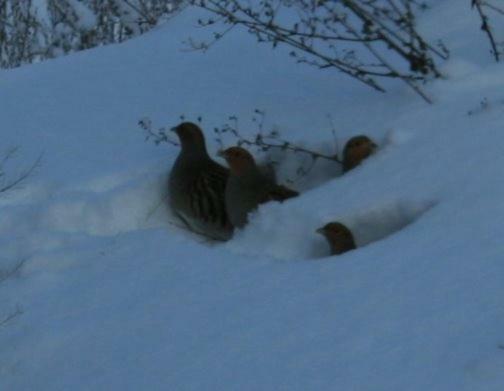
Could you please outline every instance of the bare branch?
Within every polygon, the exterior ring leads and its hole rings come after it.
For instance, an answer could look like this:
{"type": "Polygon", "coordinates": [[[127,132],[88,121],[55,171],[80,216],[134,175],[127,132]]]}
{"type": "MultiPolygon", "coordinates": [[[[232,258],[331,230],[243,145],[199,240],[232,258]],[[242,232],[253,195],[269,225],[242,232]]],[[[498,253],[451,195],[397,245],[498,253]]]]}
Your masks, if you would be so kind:
{"type": "Polygon", "coordinates": [[[105,1],[83,0],[76,2],[72,0],[48,0],[34,6],[35,0],[2,0],[0,4],[0,67],[11,68],[24,64],[56,57],[60,55],[101,45],[121,42],[145,32],[176,14],[185,4],[185,0],[109,0],[105,1]],[[85,24],[76,4],[85,8],[95,18],[86,18],[85,24]]]}
{"type": "Polygon", "coordinates": [[[203,27],[219,25],[228,26],[222,33],[216,33],[210,43],[196,43],[191,40],[187,41],[193,50],[206,50],[234,26],[242,26],[260,42],[270,43],[273,47],[282,44],[292,48],[290,54],[295,61],[318,67],[322,69],[333,68],[351,77],[380,92],[386,92],[379,80],[385,78],[399,78],[427,102],[431,103],[430,99],[422,90],[420,83],[426,81],[428,77],[440,77],[441,73],[437,69],[433,57],[444,59],[448,58],[448,53],[442,44],[436,47],[423,39],[416,29],[415,18],[412,5],[422,8],[415,0],[352,0],[330,1],[308,0],[267,0],[256,3],[245,0],[190,0],[192,4],[211,12],[214,16],[198,22],[203,27]],[[409,69],[399,66],[394,66],[387,58],[386,52],[393,52],[401,57],[409,69]],[[283,18],[284,13],[295,13],[298,18],[293,22],[287,22],[293,18],[283,18]]]}
{"type": "Polygon", "coordinates": [[[489,22],[489,18],[485,12],[484,7],[492,8],[494,10],[504,13],[504,11],[488,3],[481,0],[471,0],[471,7],[476,9],[480,17],[481,21],[481,28],[486,34],[490,42],[492,50],[491,51],[497,63],[500,61],[500,53],[497,47],[497,44],[492,32],[492,30],[489,22]]]}
{"type": "MultiPolygon", "coordinates": [[[[40,166],[43,156],[43,154],[41,154],[30,167],[29,167],[24,171],[16,178],[10,181],[2,181],[0,185],[0,193],[4,193],[10,190],[12,190],[18,187],[28,178],[33,175],[36,169],[40,166]]],[[[4,164],[13,157],[14,153],[19,149],[17,147],[8,151],[0,164],[0,177],[4,177],[5,175],[3,167],[4,164]]]]}
{"type": "Polygon", "coordinates": [[[6,324],[13,319],[22,314],[23,314],[23,311],[19,305],[15,308],[17,309],[12,313],[4,318],[5,319],[0,320],[0,326],[2,326],[6,324]]]}
{"type": "Polygon", "coordinates": [[[253,137],[247,137],[241,134],[238,127],[238,120],[236,116],[228,117],[231,123],[227,123],[220,128],[215,128],[214,131],[218,136],[219,138],[224,134],[228,133],[237,139],[237,145],[255,146],[264,152],[274,148],[283,151],[290,151],[296,153],[300,153],[309,155],[315,161],[320,158],[332,161],[342,165],[342,162],[337,153],[330,155],[299,146],[289,141],[282,139],[277,131],[273,130],[265,134],[263,131],[264,112],[257,110],[254,112],[260,116],[260,120],[253,121],[258,123],[258,133],[253,137]]]}
{"type": "Polygon", "coordinates": [[[141,129],[145,131],[146,135],[145,140],[147,141],[152,139],[156,146],[163,142],[176,146],[180,145],[178,142],[170,138],[167,132],[168,131],[164,126],[156,130],[152,130],[152,122],[149,118],[145,117],[140,119],[138,123],[141,129]]]}
{"type": "Polygon", "coordinates": [[[4,272],[0,272],[0,283],[6,280],[11,277],[15,276],[21,269],[24,265],[26,263],[27,259],[23,259],[11,269],[7,271],[4,272]]]}

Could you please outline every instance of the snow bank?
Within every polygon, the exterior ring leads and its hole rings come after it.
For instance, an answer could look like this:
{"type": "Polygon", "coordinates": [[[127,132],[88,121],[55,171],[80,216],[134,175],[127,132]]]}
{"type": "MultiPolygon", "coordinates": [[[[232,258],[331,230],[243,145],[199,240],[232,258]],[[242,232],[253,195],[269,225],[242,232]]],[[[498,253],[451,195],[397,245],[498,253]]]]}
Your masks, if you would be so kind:
{"type": "MultiPolygon", "coordinates": [[[[451,49],[452,59],[442,68],[448,77],[425,87],[437,102],[430,107],[400,84],[390,84],[390,94],[381,96],[335,74],[293,64],[282,52],[257,45],[244,33],[231,34],[205,54],[182,51],[181,41],[192,34],[197,13],[188,10],[153,32],[120,45],[96,49],[36,65],[0,73],[4,93],[1,97],[3,144],[21,146],[26,163],[44,151],[43,165],[24,188],[2,201],[0,217],[0,276],[10,275],[0,283],[0,389],[11,390],[335,390],[500,390],[504,381],[504,314],[502,310],[504,181],[500,180],[503,166],[504,70],[488,55],[488,45],[468,4],[453,0],[438,3],[422,17],[421,27],[434,37],[441,36],[451,49]],[[285,137],[314,148],[333,143],[327,113],[333,118],[339,146],[354,134],[367,133],[381,144],[378,153],[343,177],[332,163],[317,162],[308,177],[294,183],[304,194],[287,202],[262,206],[252,218],[251,224],[226,244],[208,243],[170,223],[174,219],[164,206],[166,176],[178,152],[174,146],[145,144],[136,124],[144,115],[163,125],[176,124],[181,114],[194,121],[201,114],[207,135],[231,114],[239,116],[242,132],[253,134],[253,122],[247,122],[256,107],[267,111],[267,126],[276,126],[285,137]],[[341,220],[354,230],[358,248],[341,256],[328,258],[328,246],[314,230],[330,220],[341,220]]],[[[287,181],[301,156],[290,156],[280,162],[279,181],[287,181]]],[[[218,146],[208,137],[212,154],[218,146]]]]}

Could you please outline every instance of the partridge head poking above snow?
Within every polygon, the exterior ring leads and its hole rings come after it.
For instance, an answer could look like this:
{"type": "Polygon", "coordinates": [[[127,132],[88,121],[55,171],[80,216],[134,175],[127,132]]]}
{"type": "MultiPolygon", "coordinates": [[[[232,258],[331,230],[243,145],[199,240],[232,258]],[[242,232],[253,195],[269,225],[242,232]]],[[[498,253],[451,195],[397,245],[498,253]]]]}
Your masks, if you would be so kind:
{"type": "Polygon", "coordinates": [[[240,147],[232,147],[218,153],[220,156],[224,157],[229,165],[231,173],[226,188],[225,198],[226,202],[226,206],[230,220],[235,227],[243,227],[248,222],[248,213],[257,208],[260,204],[272,201],[277,201],[281,202],[290,198],[298,196],[299,193],[284,186],[276,184],[274,180],[263,173],[256,164],[252,155],[246,150],[240,147]]]}
{"type": "Polygon", "coordinates": [[[351,231],[347,227],[341,223],[337,222],[331,222],[316,230],[316,232],[322,234],[326,238],[329,243],[331,250],[331,255],[337,255],[355,249],[356,247],[353,235],[351,231]]]}
{"type": "Polygon", "coordinates": [[[363,160],[367,158],[375,152],[378,146],[368,137],[364,135],[360,135],[351,138],[346,144],[344,148],[343,155],[343,172],[347,172],[360,164],[363,160]]]}
{"type": "Polygon", "coordinates": [[[217,163],[209,157],[206,147],[205,139],[202,131],[196,124],[189,122],[184,122],[171,129],[177,134],[181,144],[181,151],[172,168],[169,179],[169,203],[172,210],[191,230],[216,240],[227,240],[231,238],[233,229],[227,216],[224,197],[226,184],[229,174],[229,170],[217,163]]]}

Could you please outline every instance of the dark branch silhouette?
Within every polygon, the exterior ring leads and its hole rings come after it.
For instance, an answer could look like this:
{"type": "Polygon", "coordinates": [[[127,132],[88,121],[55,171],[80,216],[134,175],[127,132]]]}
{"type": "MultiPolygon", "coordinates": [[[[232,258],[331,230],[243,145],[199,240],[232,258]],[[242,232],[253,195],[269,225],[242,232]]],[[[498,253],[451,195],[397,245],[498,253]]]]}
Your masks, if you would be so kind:
{"type": "Polygon", "coordinates": [[[33,175],[36,170],[40,165],[42,160],[43,154],[42,154],[26,169],[20,173],[17,177],[9,179],[5,171],[4,167],[7,162],[13,158],[15,154],[20,148],[16,147],[8,151],[0,162],[0,194],[13,190],[17,188],[25,182],[29,177],[33,175]]]}
{"type": "Polygon", "coordinates": [[[308,0],[268,0],[255,3],[245,0],[191,0],[192,4],[211,12],[215,16],[199,20],[199,26],[220,28],[208,42],[199,42],[189,39],[188,44],[195,50],[206,50],[237,26],[241,26],[256,37],[259,42],[270,43],[275,49],[280,43],[291,48],[290,54],[297,62],[312,65],[322,69],[333,68],[351,77],[380,92],[386,92],[380,79],[397,78],[404,82],[426,101],[430,103],[430,98],[422,91],[421,84],[430,77],[441,77],[433,58],[448,59],[448,50],[440,43],[434,45],[424,40],[417,30],[414,10],[423,8],[414,0],[352,0],[330,1],[308,0]],[[397,66],[389,60],[390,54],[402,60],[402,64],[397,66]]]}
{"type": "Polygon", "coordinates": [[[490,3],[483,0],[471,0],[471,7],[476,9],[478,13],[481,20],[481,30],[485,32],[490,42],[491,47],[491,51],[496,61],[499,62],[501,54],[498,48],[498,45],[491,28],[490,21],[489,17],[486,12],[486,8],[492,10],[500,14],[504,14],[504,10],[490,3]]]}

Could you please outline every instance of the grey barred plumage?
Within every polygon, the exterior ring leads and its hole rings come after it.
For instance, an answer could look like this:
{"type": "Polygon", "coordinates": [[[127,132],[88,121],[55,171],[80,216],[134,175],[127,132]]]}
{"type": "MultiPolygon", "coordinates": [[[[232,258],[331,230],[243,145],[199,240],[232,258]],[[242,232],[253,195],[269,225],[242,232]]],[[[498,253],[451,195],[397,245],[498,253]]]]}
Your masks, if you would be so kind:
{"type": "Polygon", "coordinates": [[[227,216],[224,197],[226,183],[229,176],[229,170],[212,160],[209,156],[206,147],[204,136],[200,128],[195,123],[185,122],[172,129],[176,132],[181,142],[181,151],[171,171],[169,181],[169,202],[173,211],[191,230],[217,240],[228,240],[232,237],[233,228],[227,216]]]}

